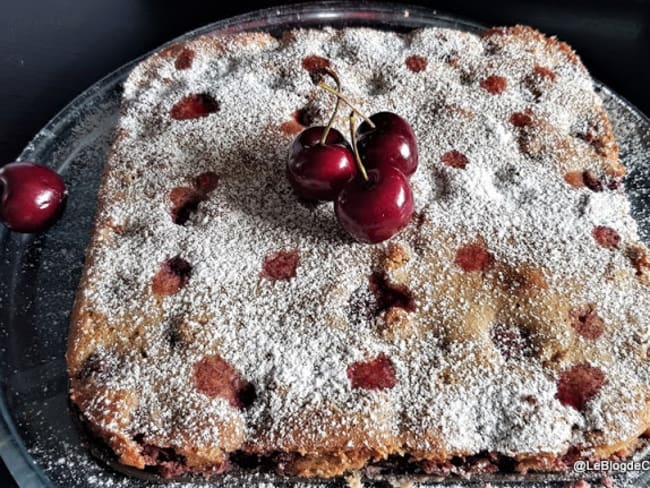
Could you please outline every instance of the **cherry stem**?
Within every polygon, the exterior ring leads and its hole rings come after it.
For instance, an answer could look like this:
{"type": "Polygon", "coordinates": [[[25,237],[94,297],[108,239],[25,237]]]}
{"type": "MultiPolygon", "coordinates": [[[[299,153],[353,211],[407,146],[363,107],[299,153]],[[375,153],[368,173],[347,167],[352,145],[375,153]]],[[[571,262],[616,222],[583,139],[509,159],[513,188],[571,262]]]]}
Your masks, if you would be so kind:
{"type": "MultiPolygon", "coordinates": [[[[329,133],[333,126],[337,114],[340,106],[341,99],[337,97],[333,112],[323,133],[320,142],[321,145],[325,145],[329,133]]],[[[326,67],[322,70],[335,81],[337,91],[340,92],[341,90],[341,85],[340,80],[337,73],[333,69],[326,67]]]]}
{"type": "Polygon", "coordinates": [[[351,109],[365,120],[369,124],[372,129],[376,128],[376,125],[363,113],[359,109],[355,107],[349,99],[338,90],[321,81],[317,86],[335,95],[339,99],[348,105],[351,109]]]}
{"type": "Polygon", "coordinates": [[[352,111],[349,116],[350,128],[350,134],[352,145],[352,147],[356,165],[365,182],[368,182],[369,180],[366,170],[362,163],[357,146],[357,143],[355,131],[356,128],[355,111],[352,111]]]}

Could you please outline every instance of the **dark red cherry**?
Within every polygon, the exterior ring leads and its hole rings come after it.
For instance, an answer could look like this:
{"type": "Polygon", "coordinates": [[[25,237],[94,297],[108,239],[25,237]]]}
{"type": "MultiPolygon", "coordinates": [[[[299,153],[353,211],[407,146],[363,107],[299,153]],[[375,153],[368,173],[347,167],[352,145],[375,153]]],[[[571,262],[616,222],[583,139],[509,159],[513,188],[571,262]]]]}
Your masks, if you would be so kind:
{"type": "Polygon", "coordinates": [[[296,154],[291,154],[287,166],[287,176],[296,193],[301,197],[308,200],[331,200],[335,199],[342,187],[352,179],[356,172],[355,162],[353,155],[347,147],[338,144],[324,145],[317,143],[316,145],[305,147],[296,154]]]}
{"type": "Polygon", "coordinates": [[[369,117],[376,127],[373,129],[367,121],[365,120],[360,124],[357,130],[358,137],[368,134],[375,131],[385,132],[389,131],[394,132],[413,139],[415,142],[415,136],[413,131],[408,122],[398,115],[391,112],[378,112],[369,117]]]}
{"type": "Polygon", "coordinates": [[[416,171],[418,162],[417,154],[413,153],[412,145],[408,142],[407,138],[398,133],[388,132],[375,135],[370,135],[360,139],[358,147],[361,159],[365,167],[368,169],[376,168],[382,170],[387,166],[394,167],[402,171],[405,176],[409,177],[416,171]]]}
{"type": "Polygon", "coordinates": [[[381,169],[386,166],[395,166],[409,178],[416,171],[418,164],[418,153],[415,135],[409,124],[399,115],[389,112],[380,112],[369,117],[377,126],[373,130],[366,120],[360,125],[357,131],[357,142],[360,155],[365,167],[369,169],[376,168],[381,169]]]}
{"type": "MultiPolygon", "coordinates": [[[[326,128],[322,126],[312,126],[302,131],[294,140],[291,146],[291,154],[295,155],[303,149],[320,143],[323,132],[326,128]]],[[[338,130],[331,128],[327,136],[325,143],[329,145],[338,144],[349,148],[348,143],[343,135],[338,130]]]]}
{"type": "Polygon", "coordinates": [[[0,219],[10,230],[25,233],[32,233],[44,230],[55,222],[62,211],[67,192],[62,178],[54,171],[44,166],[33,163],[23,162],[18,162],[5,165],[0,170],[0,219]]]}
{"type": "Polygon", "coordinates": [[[341,190],[335,202],[335,213],[342,227],[353,237],[359,241],[371,243],[381,242],[396,234],[409,224],[414,211],[414,204],[412,192],[408,181],[404,174],[396,168],[389,166],[381,169],[373,169],[368,171],[368,182],[360,177],[356,177],[341,190]]]}

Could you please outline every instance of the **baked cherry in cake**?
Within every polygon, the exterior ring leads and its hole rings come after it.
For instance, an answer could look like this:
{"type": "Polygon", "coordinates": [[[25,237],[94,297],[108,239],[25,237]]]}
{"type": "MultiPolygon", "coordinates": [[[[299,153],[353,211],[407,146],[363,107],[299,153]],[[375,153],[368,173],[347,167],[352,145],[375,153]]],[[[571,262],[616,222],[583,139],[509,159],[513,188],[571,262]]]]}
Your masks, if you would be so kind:
{"type": "Polygon", "coordinates": [[[63,179],[55,172],[49,168],[35,163],[27,162],[15,162],[0,168],[0,220],[11,230],[23,233],[31,233],[43,231],[54,223],[62,211],[67,193],[63,179]]]}

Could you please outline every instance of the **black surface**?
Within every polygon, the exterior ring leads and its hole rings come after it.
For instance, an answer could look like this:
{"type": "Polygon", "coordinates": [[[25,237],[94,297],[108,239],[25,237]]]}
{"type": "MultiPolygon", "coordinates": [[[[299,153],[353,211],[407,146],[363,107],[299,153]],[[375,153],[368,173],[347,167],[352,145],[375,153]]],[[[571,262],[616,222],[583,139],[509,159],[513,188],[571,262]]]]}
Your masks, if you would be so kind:
{"type": "MultiPolygon", "coordinates": [[[[14,159],[31,138],[52,116],[81,91],[115,68],[166,41],[196,27],[258,8],[279,5],[287,2],[255,2],[244,0],[228,2],[137,0],[26,0],[15,2],[4,0],[0,12],[0,166],[14,159]]],[[[650,0],[594,1],[499,1],[465,2],[458,0],[442,0],[435,2],[411,0],[410,2],[491,25],[522,23],[532,25],[547,33],[556,35],[574,47],[594,75],[650,115],[650,0]]],[[[14,487],[4,466],[0,465],[0,486],[14,487]]]]}

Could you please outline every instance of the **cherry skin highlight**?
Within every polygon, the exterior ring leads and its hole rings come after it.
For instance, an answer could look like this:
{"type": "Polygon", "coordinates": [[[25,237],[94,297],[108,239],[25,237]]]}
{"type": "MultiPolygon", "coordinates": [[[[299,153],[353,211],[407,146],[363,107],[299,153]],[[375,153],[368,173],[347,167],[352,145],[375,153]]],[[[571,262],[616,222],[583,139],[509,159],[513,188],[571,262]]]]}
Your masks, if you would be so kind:
{"type": "Polygon", "coordinates": [[[360,177],[356,177],[343,188],[335,201],[335,212],[341,226],[354,238],[359,241],[369,243],[377,243],[390,238],[407,226],[410,221],[414,211],[414,204],[412,192],[406,176],[399,170],[391,166],[380,169],[372,169],[368,171],[368,182],[360,177]]]}
{"type": "Polygon", "coordinates": [[[370,120],[377,126],[373,129],[366,120],[357,129],[358,146],[361,159],[366,169],[376,168],[381,169],[387,166],[394,166],[401,171],[405,176],[409,177],[416,171],[418,164],[418,153],[415,135],[409,124],[399,115],[389,112],[380,112],[370,116],[370,120]]]}
{"type": "MultiPolygon", "coordinates": [[[[322,135],[326,128],[322,126],[312,126],[299,133],[292,143],[291,148],[291,154],[295,156],[297,153],[306,148],[319,144],[321,140],[322,135]]],[[[349,149],[348,143],[340,131],[333,128],[331,128],[328,133],[325,143],[327,145],[332,145],[336,144],[341,145],[349,149]]]]}
{"type": "Polygon", "coordinates": [[[6,225],[10,230],[23,233],[33,233],[43,231],[54,223],[62,212],[67,193],[63,179],[54,171],[44,166],[35,163],[25,162],[18,162],[8,164],[0,168],[0,221],[6,225]]]}
{"type": "Polygon", "coordinates": [[[287,164],[287,175],[290,182],[295,191],[301,198],[312,201],[325,200],[334,200],[343,186],[354,177],[356,170],[354,158],[343,137],[338,131],[330,130],[327,136],[327,141],[334,141],[324,144],[320,143],[323,128],[314,127],[304,131],[296,137],[292,145],[291,154],[287,164]],[[337,142],[341,140],[344,144],[337,142]]]}

